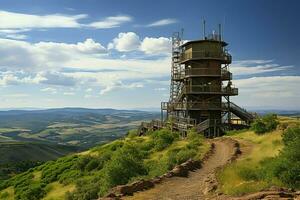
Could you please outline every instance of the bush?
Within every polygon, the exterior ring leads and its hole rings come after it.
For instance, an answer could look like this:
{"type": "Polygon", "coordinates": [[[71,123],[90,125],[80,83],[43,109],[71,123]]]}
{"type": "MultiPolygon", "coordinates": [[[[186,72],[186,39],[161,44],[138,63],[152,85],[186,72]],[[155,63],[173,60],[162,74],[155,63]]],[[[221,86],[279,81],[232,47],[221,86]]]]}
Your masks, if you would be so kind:
{"type": "Polygon", "coordinates": [[[84,170],[86,166],[92,159],[92,157],[88,156],[82,156],[77,160],[76,165],[76,169],[78,169],[82,171],[84,171],[84,170]]]}
{"type": "Polygon", "coordinates": [[[283,140],[284,146],[282,150],[279,155],[274,158],[264,160],[262,163],[262,171],[265,179],[269,180],[274,177],[278,179],[283,183],[289,187],[297,189],[300,189],[300,147],[299,149],[300,143],[300,130],[299,126],[294,128],[288,128],[283,135],[283,140]]]}
{"type": "Polygon", "coordinates": [[[146,175],[147,172],[143,164],[143,157],[137,149],[132,145],[127,145],[127,144],[122,147],[122,148],[115,152],[110,161],[104,166],[103,171],[105,181],[107,182],[109,186],[113,186],[118,185],[125,184],[133,177],[140,175],[146,175]]]}
{"type": "Polygon", "coordinates": [[[258,134],[262,134],[266,132],[267,132],[266,126],[264,122],[260,119],[259,119],[254,122],[253,123],[251,126],[251,129],[255,131],[254,132],[258,134]]]}
{"type": "Polygon", "coordinates": [[[176,158],[177,162],[177,164],[180,164],[186,161],[191,158],[195,157],[197,155],[197,151],[194,149],[188,149],[187,148],[180,150],[177,154],[176,158]]]}
{"type": "Polygon", "coordinates": [[[255,181],[260,179],[260,174],[258,169],[256,169],[248,167],[242,167],[244,168],[240,168],[237,173],[238,173],[238,175],[242,178],[247,181],[255,180],[255,181]]]}
{"type": "Polygon", "coordinates": [[[277,115],[275,114],[268,114],[261,118],[256,119],[253,123],[252,122],[251,128],[255,133],[259,134],[263,134],[267,132],[269,132],[276,129],[276,128],[279,123],[277,119],[277,115]]]}
{"type": "Polygon", "coordinates": [[[145,162],[145,166],[148,172],[148,177],[150,178],[154,177],[159,176],[167,172],[168,170],[168,164],[165,158],[160,160],[148,160],[145,162]]]}
{"type": "Polygon", "coordinates": [[[99,164],[99,161],[95,158],[91,160],[90,160],[88,164],[85,166],[85,170],[87,171],[91,171],[97,168],[99,164]]]}
{"type": "Polygon", "coordinates": [[[171,131],[165,130],[159,130],[161,131],[156,131],[151,134],[151,136],[155,142],[155,150],[160,151],[164,149],[169,146],[169,145],[173,143],[173,141],[179,137],[178,134],[170,132],[171,131]]]}
{"type": "Polygon", "coordinates": [[[300,139],[300,129],[299,127],[295,127],[293,128],[289,128],[284,132],[282,140],[283,140],[284,145],[288,146],[289,145],[296,141],[299,141],[300,139]]]}
{"type": "Polygon", "coordinates": [[[67,193],[65,198],[68,200],[86,200],[97,199],[98,197],[98,193],[100,189],[100,184],[96,181],[98,180],[94,179],[82,178],[83,179],[79,179],[76,183],[76,188],[77,190],[72,193],[69,192],[67,193]]]}

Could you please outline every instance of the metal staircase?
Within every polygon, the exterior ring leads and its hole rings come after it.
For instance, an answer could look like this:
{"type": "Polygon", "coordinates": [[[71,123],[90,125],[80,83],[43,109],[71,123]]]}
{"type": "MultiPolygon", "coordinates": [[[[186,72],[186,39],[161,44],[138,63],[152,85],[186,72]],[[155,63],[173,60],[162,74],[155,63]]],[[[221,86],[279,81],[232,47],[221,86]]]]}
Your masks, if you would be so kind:
{"type": "Polygon", "coordinates": [[[210,120],[208,119],[204,121],[198,124],[197,124],[196,128],[197,132],[202,132],[209,128],[210,126],[210,120]]]}
{"type": "MultiPolygon", "coordinates": [[[[241,119],[249,123],[251,123],[255,118],[255,116],[254,116],[246,110],[240,107],[232,102],[230,102],[230,104],[229,111],[231,112],[241,119]]],[[[227,109],[228,105],[226,104],[224,104],[227,109]]]]}

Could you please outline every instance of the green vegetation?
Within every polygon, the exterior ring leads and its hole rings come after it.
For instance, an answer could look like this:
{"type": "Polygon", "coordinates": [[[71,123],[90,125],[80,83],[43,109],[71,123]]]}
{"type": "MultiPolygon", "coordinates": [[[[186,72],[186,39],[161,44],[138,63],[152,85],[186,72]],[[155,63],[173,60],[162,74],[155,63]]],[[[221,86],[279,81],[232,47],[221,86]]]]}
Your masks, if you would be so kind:
{"type": "MultiPolygon", "coordinates": [[[[265,134],[258,134],[250,130],[231,136],[232,137],[240,142],[241,148],[245,151],[245,155],[241,157],[238,161],[229,165],[223,170],[218,173],[218,178],[221,184],[220,188],[225,194],[234,195],[240,195],[261,190],[274,185],[292,188],[299,189],[300,184],[300,165],[299,161],[300,155],[299,147],[300,143],[300,133],[299,122],[295,119],[284,117],[280,117],[275,125],[279,124],[277,129],[265,134]]],[[[274,124],[273,122],[269,124],[274,124]]]]}
{"type": "Polygon", "coordinates": [[[268,114],[260,118],[257,119],[252,123],[251,128],[255,133],[259,134],[263,134],[267,132],[274,131],[279,123],[277,119],[277,115],[275,114],[268,114]]]}
{"type": "Polygon", "coordinates": [[[0,181],[11,177],[19,173],[24,172],[31,168],[41,164],[45,161],[58,159],[57,158],[77,151],[79,147],[72,146],[51,144],[45,143],[21,142],[9,142],[1,143],[0,141],[0,158],[1,156],[0,165],[0,181]]]}
{"type": "Polygon", "coordinates": [[[141,120],[147,120],[157,117],[156,113],[145,112],[107,109],[92,109],[70,108],[62,109],[37,110],[31,111],[0,111],[0,180],[6,179],[37,165],[40,162],[57,159],[59,157],[98,145],[123,137],[125,133],[131,129],[136,128],[141,122],[141,120]]]}
{"type": "Polygon", "coordinates": [[[289,128],[284,132],[282,140],[284,145],[282,150],[279,155],[273,158],[267,158],[261,162],[261,167],[256,173],[256,179],[260,179],[269,182],[273,180],[274,178],[277,179],[285,185],[291,188],[300,189],[300,131],[300,127],[295,127],[293,128],[289,128]]]}
{"type": "Polygon", "coordinates": [[[49,161],[26,172],[15,176],[8,180],[0,182],[0,192],[10,198],[13,194],[15,199],[29,200],[30,199],[57,199],[82,200],[95,199],[107,193],[110,188],[120,184],[125,184],[141,178],[148,179],[162,174],[173,168],[175,165],[183,162],[190,158],[200,159],[208,149],[209,145],[205,142],[203,137],[191,131],[188,138],[182,139],[178,133],[163,129],[163,130],[151,132],[146,136],[138,137],[135,133],[131,131],[126,138],[117,140],[108,144],[96,147],[88,151],[81,153],[61,158],[55,161],[49,161]],[[9,188],[13,188],[14,192],[10,193],[6,192],[9,188]],[[59,187],[64,188],[62,193],[59,187]]]}

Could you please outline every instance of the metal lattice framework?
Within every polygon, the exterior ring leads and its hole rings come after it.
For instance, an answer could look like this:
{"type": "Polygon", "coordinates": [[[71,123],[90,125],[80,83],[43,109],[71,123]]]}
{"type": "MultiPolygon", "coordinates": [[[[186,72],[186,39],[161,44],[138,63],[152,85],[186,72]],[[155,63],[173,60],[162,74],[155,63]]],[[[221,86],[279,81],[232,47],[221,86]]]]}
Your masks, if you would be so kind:
{"type": "Polygon", "coordinates": [[[171,74],[170,95],[169,102],[162,102],[162,121],[165,123],[171,123],[171,127],[184,132],[191,127],[195,127],[200,132],[206,132],[207,137],[218,136],[226,129],[231,128],[231,113],[237,115],[248,124],[253,118],[248,112],[229,101],[231,96],[238,95],[238,89],[233,87],[231,81],[232,75],[229,71],[229,65],[231,62],[231,56],[224,47],[228,44],[221,40],[221,35],[213,34],[208,37],[205,36],[203,40],[190,41],[184,44],[179,32],[172,34],[172,59],[171,74]],[[163,115],[164,109],[168,113],[165,119],[163,115]],[[227,82],[227,86],[223,86],[223,81],[227,82]]]}

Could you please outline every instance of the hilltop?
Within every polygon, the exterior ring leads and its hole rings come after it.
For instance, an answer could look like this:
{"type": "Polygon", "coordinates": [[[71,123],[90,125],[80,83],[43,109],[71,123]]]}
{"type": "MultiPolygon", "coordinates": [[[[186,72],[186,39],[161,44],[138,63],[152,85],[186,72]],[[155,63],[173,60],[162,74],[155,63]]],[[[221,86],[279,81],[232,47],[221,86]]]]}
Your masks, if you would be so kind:
{"type": "Polygon", "coordinates": [[[20,199],[25,200],[42,199],[94,199],[101,195],[105,195],[111,188],[117,185],[124,184],[143,178],[148,179],[162,174],[173,168],[177,164],[184,162],[190,158],[201,159],[209,148],[209,144],[201,135],[191,132],[188,138],[184,139],[180,137],[178,133],[165,130],[160,130],[148,134],[142,137],[136,136],[134,130],[126,137],[104,145],[98,146],[86,151],[61,158],[55,161],[49,161],[24,173],[18,175],[6,181],[0,182],[0,197],[7,199],[20,199]]]}
{"type": "Polygon", "coordinates": [[[188,133],[188,138],[181,138],[178,133],[165,129],[148,133],[144,136],[137,136],[135,131],[131,131],[126,137],[101,146],[97,146],[81,153],[71,155],[48,162],[0,183],[0,198],[5,199],[29,199],[82,200],[94,199],[107,194],[115,186],[134,182],[143,179],[147,180],[165,174],[175,166],[186,161],[191,158],[195,160],[200,160],[211,151],[210,142],[216,143],[215,152],[203,163],[203,167],[193,172],[186,178],[172,177],[161,186],[152,189],[139,193],[131,199],[151,199],[152,195],[167,194],[167,188],[175,186],[177,180],[185,185],[185,192],[181,192],[180,187],[176,191],[180,196],[193,198],[197,195],[203,195],[208,198],[215,199],[217,194],[221,194],[220,198],[226,199],[266,189],[273,186],[299,189],[299,179],[280,175],[280,173],[297,173],[297,157],[300,153],[295,148],[299,142],[299,122],[296,118],[282,117],[277,119],[272,116],[254,122],[264,128],[262,132],[256,130],[249,130],[231,131],[221,138],[212,140],[208,140],[192,131],[188,133]],[[222,142],[229,139],[238,142],[242,153],[237,160],[231,163],[227,163],[228,155],[232,155],[231,149],[222,142]],[[210,188],[208,193],[203,194],[193,193],[192,187],[204,184],[202,192],[206,191],[207,182],[210,188]],[[275,170],[281,169],[279,175],[275,170]],[[204,173],[205,169],[211,172],[204,173]],[[198,175],[203,178],[194,178],[198,175]],[[166,187],[162,191],[158,189],[166,187]],[[214,173],[217,168],[217,174],[214,173]],[[296,171],[289,171],[291,169],[296,171]]]}

